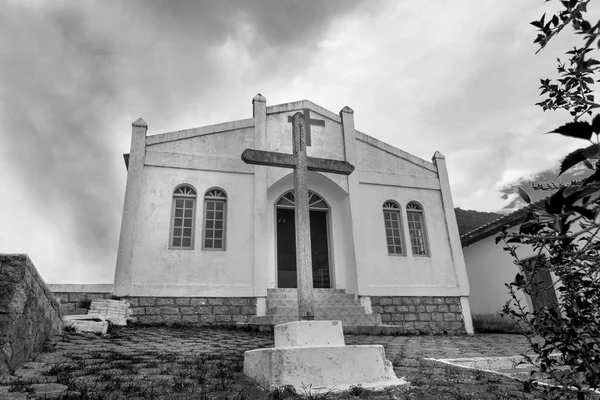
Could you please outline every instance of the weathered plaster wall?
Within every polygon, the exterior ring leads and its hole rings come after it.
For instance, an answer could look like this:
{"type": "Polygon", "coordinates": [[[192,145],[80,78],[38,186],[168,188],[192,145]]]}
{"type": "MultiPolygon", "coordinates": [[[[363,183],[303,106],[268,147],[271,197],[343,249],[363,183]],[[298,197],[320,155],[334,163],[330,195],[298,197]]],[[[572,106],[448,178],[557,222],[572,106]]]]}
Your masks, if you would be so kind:
{"type": "Polygon", "coordinates": [[[0,254],[0,376],[11,372],[22,363],[28,360],[33,352],[42,351],[44,342],[51,336],[60,333],[62,329],[62,322],[58,303],[38,273],[28,256],[24,254],[0,254]]]}
{"type": "MultiPolygon", "coordinates": [[[[504,285],[513,281],[520,268],[513,263],[513,259],[510,254],[504,251],[502,243],[495,244],[495,234],[480,241],[463,248],[464,256],[471,288],[470,301],[473,316],[480,315],[498,314],[504,305],[510,298],[508,289],[504,285]]],[[[519,258],[526,258],[534,255],[532,248],[524,245],[519,245],[517,252],[519,258]]],[[[531,308],[531,301],[527,295],[524,302],[531,308]]],[[[515,232],[517,228],[512,228],[508,232],[515,232]]]]}
{"type": "Polygon", "coordinates": [[[388,174],[393,174],[405,177],[428,178],[437,181],[438,178],[436,172],[422,166],[428,165],[432,168],[434,167],[428,162],[407,154],[408,160],[376,147],[362,140],[357,139],[356,144],[357,156],[361,171],[370,171],[388,174]]]}
{"type": "Polygon", "coordinates": [[[247,148],[252,148],[254,143],[253,127],[250,128],[236,129],[230,131],[210,133],[180,140],[169,141],[164,143],[150,144],[147,147],[147,151],[151,151],[195,155],[217,156],[222,158],[229,157],[239,159],[243,151],[247,148]]]}
{"type": "Polygon", "coordinates": [[[253,179],[251,174],[246,174],[210,171],[199,171],[145,166],[143,170],[143,180],[141,192],[140,206],[137,212],[132,269],[132,283],[128,296],[253,296],[253,238],[252,234],[253,218],[252,194],[253,190],[253,179]],[[169,236],[171,224],[172,194],[176,186],[184,183],[192,185],[197,191],[194,250],[183,250],[169,249],[169,236]],[[226,220],[226,251],[202,250],[202,233],[204,206],[203,195],[211,187],[220,187],[228,194],[226,220]]]}

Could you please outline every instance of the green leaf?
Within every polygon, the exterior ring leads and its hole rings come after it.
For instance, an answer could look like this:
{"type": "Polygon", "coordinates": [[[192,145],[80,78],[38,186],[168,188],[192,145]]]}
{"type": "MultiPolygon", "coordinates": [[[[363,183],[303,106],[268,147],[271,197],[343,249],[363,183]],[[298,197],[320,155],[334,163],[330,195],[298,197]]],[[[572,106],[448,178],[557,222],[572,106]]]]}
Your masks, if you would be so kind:
{"type": "Polygon", "coordinates": [[[565,187],[563,187],[554,194],[549,198],[546,198],[545,203],[545,208],[548,213],[553,215],[562,213],[562,210],[564,201],[563,192],[565,191],[565,187]]]}
{"type": "Polygon", "coordinates": [[[577,164],[588,159],[592,157],[598,153],[598,145],[592,145],[585,148],[581,148],[574,151],[569,154],[565,157],[561,163],[560,167],[559,176],[577,164]]]}
{"type": "Polygon", "coordinates": [[[548,133],[558,133],[564,136],[573,137],[582,139],[586,140],[590,140],[593,132],[590,124],[586,121],[574,121],[576,122],[571,122],[557,128],[553,131],[547,132],[548,133]]]}
{"type": "Polygon", "coordinates": [[[600,132],[600,114],[598,114],[593,118],[591,126],[594,133],[599,134],[600,132]]]}
{"type": "Polygon", "coordinates": [[[526,203],[531,204],[531,200],[529,196],[522,188],[518,187],[518,193],[519,195],[526,203]]]}

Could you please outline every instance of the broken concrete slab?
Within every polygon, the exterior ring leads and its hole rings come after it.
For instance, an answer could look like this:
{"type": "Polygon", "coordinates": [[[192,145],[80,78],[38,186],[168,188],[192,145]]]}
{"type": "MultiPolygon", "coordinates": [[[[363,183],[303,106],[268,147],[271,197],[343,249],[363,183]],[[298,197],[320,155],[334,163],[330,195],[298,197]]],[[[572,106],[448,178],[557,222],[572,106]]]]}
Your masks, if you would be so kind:
{"type": "Polygon", "coordinates": [[[99,334],[106,334],[109,326],[109,322],[100,318],[88,319],[75,318],[71,319],[70,317],[84,317],[82,316],[64,316],[64,329],[73,328],[77,333],[85,332],[89,332],[99,334]]]}

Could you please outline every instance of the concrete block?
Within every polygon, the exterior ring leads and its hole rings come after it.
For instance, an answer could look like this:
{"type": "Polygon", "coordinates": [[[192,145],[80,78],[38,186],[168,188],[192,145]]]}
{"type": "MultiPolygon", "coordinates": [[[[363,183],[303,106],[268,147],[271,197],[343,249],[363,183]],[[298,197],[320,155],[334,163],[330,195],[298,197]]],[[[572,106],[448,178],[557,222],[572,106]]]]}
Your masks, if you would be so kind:
{"type": "Polygon", "coordinates": [[[197,315],[183,315],[182,318],[182,322],[187,323],[197,323],[199,320],[197,315]]]}
{"type": "Polygon", "coordinates": [[[165,315],[179,315],[179,309],[176,307],[160,307],[160,314],[165,315]]]}
{"type": "Polygon", "coordinates": [[[384,306],[385,305],[392,305],[393,301],[392,302],[392,298],[387,297],[384,297],[380,298],[380,305],[384,306]]]}
{"type": "Polygon", "coordinates": [[[344,341],[342,325],[341,321],[297,321],[282,324],[275,326],[274,331],[276,348],[285,347],[291,347],[308,346],[312,347],[327,346],[344,346],[344,341]]]}
{"type": "Polygon", "coordinates": [[[208,300],[205,298],[191,298],[190,301],[190,305],[195,306],[203,306],[208,304],[208,300]]]}
{"type": "Polygon", "coordinates": [[[180,316],[178,315],[162,315],[163,321],[167,324],[169,325],[180,322],[182,321],[180,316]]]}
{"type": "Polygon", "coordinates": [[[139,306],[155,306],[156,304],[156,298],[150,297],[146,297],[148,298],[139,298],[138,301],[139,302],[139,306]]]}
{"type": "Polygon", "coordinates": [[[452,313],[445,313],[444,316],[444,321],[455,321],[456,319],[456,314],[452,313]]]}
{"type": "Polygon", "coordinates": [[[109,324],[108,321],[104,320],[97,321],[93,320],[77,319],[68,319],[68,316],[64,316],[64,327],[66,328],[70,327],[74,328],[76,332],[89,332],[99,334],[106,334],[108,329],[109,324]]]}
{"type": "Polygon", "coordinates": [[[246,298],[227,298],[225,301],[226,306],[227,305],[234,306],[244,306],[248,304],[248,299],[246,298]]]}
{"type": "Polygon", "coordinates": [[[251,350],[245,353],[244,366],[244,373],[252,379],[265,387],[291,385],[301,394],[303,386],[312,385],[311,390],[316,393],[332,390],[337,391],[347,390],[352,386],[360,385],[364,388],[379,388],[403,385],[407,383],[404,379],[398,379],[394,373],[392,363],[385,359],[384,347],[380,345],[368,345],[366,346],[330,346],[308,347],[291,347],[251,350]]]}

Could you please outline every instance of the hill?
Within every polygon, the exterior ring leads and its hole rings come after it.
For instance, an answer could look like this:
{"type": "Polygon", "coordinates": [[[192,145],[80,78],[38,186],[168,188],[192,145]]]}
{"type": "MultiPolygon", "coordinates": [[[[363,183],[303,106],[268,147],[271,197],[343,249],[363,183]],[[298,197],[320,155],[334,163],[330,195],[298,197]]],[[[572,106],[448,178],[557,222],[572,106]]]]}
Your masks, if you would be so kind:
{"type": "Polygon", "coordinates": [[[504,215],[496,213],[490,212],[481,212],[473,210],[464,210],[460,208],[455,208],[455,212],[458,224],[459,232],[461,235],[503,216],[504,215]]]}

